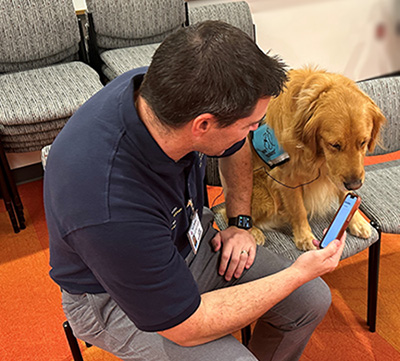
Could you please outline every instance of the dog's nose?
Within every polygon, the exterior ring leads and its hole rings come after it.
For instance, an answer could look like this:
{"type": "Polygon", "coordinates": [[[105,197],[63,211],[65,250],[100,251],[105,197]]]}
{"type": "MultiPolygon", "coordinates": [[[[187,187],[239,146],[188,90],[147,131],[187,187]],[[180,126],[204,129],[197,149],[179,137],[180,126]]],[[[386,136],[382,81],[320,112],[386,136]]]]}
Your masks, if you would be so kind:
{"type": "Polygon", "coordinates": [[[361,179],[356,179],[358,180],[353,180],[348,182],[344,182],[344,185],[347,190],[355,190],[359,189],[362,185],[362,183],[361,179]]]}

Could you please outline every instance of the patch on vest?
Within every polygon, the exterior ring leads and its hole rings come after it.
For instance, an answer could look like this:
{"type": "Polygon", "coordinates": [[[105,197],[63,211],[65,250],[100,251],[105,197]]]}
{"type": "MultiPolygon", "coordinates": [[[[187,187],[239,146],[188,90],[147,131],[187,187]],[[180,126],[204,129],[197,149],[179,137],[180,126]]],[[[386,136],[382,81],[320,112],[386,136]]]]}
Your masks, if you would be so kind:
{"type": "Polygon", "coordinates": [[[280,145],[278,141],[275,136],[274,130],[266,124],[261,124],[257,130],[252,132],[251,138],[253,146],[259,156],[271,169],[275,167],[283,164],[290,159],[289,155],[280,145]]]}

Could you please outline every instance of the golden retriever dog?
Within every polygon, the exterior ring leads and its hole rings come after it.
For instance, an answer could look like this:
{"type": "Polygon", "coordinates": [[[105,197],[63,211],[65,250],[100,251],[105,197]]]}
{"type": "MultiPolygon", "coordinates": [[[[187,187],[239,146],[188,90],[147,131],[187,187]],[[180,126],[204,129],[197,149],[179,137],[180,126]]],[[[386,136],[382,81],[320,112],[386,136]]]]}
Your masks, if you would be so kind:
{"type": "MultiPolygon", "coordinates": [[[[315,215],[322,215],[328,210],[334,200],[341,202],[348,192],[359,189],[363,185],[365,173],[363,163],[367,150],[372,151],[377,143],[380,128],[386,119],[374,102],[351,80],[341,75],[310,68],[290,70],[286,90],[276,98],[272,99],[268,107],[265,121],[274,130],[276,137],[283,148],[290,155],[290,161],[271,170],[259,157],[253,149],[253,166],[254,172],[252,202],[253,232],[258,244],[264,244],[265,237],[260,230],[270,230],[287,223],[291,225],[295,244],[301,250],[311,250],[316,248],[313,244],[314,235],[311,230],[308,219],[315,215]]],[[[349,225],[350,234],[367,239],[371,234],[370,224],[357,211],[349,225]]]]}

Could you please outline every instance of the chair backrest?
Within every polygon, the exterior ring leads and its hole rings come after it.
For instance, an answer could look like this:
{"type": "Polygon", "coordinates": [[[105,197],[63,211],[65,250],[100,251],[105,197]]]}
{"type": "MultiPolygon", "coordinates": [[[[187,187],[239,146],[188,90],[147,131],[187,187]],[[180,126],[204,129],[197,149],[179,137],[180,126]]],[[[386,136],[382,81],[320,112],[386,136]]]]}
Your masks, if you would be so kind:
{"type": "Polygon", "coordinates": [[[122,0],[118,1],[112,0],[86,0],[87,8],[92,17],[96,34],[96,41],[99,49],[110,49],[155,43],[160,42],[171,33],[183,25],[186,21],[185,0],[122,0]]]}
{"type": "Polygon", "coordinates": [[[392,76],[359,82],[358,85],[364,92],[370,96],[381,110],[387,119],[388,123],[382,127],[381,134],[381,142],[384,147],[377,146],[372,154],[373,155],[379,155],[400,150],[400,76],[392,76]]]}
{"type": "Polygon", "coordinates": [[[189,6],[189,10],[188,15],[189,25],[198,23],[207,20],[221,20],[239,28],[246,33],[253,39],[255,40],[255,34],[254,25],[251,12],[248,3],[245,1],[239,1],[237,2],[231,2],[216,4],[210,4],[199,6],[189,6]]]}
{"type": "Polygon", "coordinates": [[[73,60],[78,58],[80,36],[77,17],[76,18],[73,2],[69,0],[53,0],[49,1],[37,0],[0,0],[0,72],[11,72],[31,69],[46,66],[58,62],[73,60]]]}

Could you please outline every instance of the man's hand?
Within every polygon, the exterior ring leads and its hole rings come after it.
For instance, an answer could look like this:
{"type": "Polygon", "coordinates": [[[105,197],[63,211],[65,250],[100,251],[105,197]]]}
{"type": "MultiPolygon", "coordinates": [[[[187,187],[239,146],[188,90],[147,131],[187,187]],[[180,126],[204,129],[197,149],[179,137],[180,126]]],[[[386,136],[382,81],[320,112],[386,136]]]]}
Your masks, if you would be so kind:
{"type": "MultiPolygon", "coordinates": [[[[292,266],[293,267],[298,270],[302,277],[307,277],[307,281],[323,275],[332,271],[337,267],[344,248],[346,236],[346,232],[345,231],[340,240],[334,240],[325,248],[320,250],[308,251],[301,255],[292,266]]],[[[319,247],[319,242],[315,240],[315,245],[319,247]]]]}
{"type": "Polygon", "coordinates": [[[237,228],[237,227],[232,226],[218,233],[211,242],[211,244],[215,252],[221,250],[221,263],[218,271],[221,276],[225,275],[225,280],[230,281],[234,277],[239,279],[244,269],[249,269],[254,261],[256,253],[256,243],[250,231],[237,228]]]}

